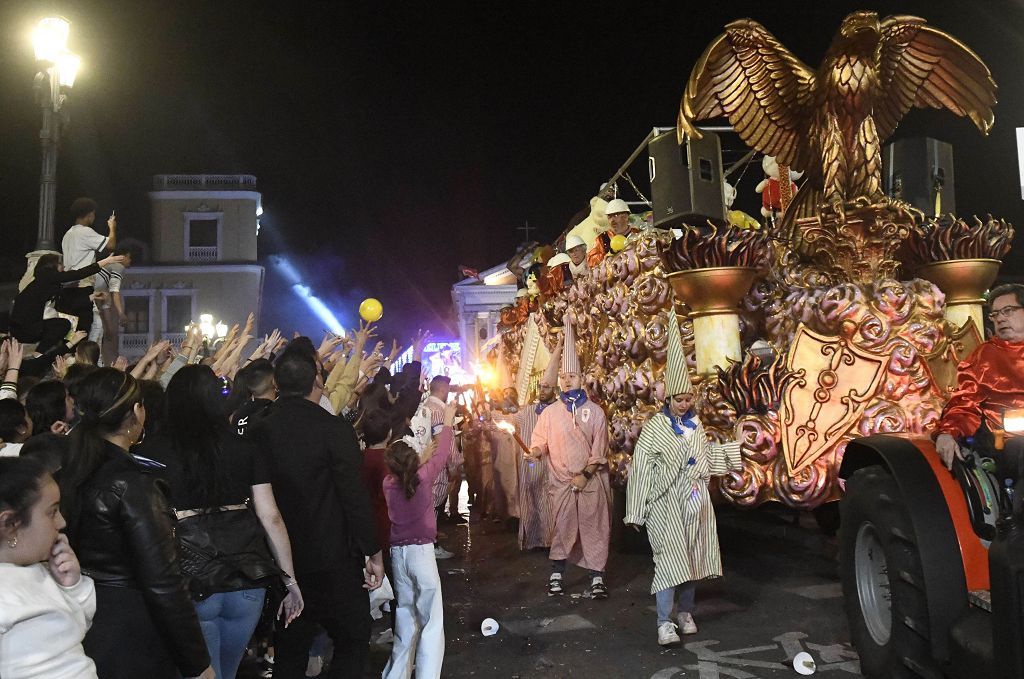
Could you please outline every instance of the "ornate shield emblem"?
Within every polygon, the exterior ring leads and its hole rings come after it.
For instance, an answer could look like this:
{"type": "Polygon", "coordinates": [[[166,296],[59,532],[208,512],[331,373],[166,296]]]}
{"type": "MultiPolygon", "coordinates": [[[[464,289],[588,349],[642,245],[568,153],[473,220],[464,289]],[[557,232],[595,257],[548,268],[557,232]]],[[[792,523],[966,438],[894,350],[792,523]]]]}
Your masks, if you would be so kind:
{"type": "Polygon", "coordinates": [[[787,368],[797,374],[784,391],[780,410],[784,456],[791,475],[795,475],[840,441],[850,428],[855,426],[885,375],[889,356],[870,353],[853,346],[845,339],[817,334],[800,325],[787,358],[787,368]]]}
{"type": "Polygon", "coordinates": [[[941,398],[948,399],[957,386],[957,365],[982,342],[982,338],[974,322],[973,318],[969,318],[963,326],[953,332],[939,344],[933,352],[923,356],[926,369],[931,379],[933,388],[941,398]]]}

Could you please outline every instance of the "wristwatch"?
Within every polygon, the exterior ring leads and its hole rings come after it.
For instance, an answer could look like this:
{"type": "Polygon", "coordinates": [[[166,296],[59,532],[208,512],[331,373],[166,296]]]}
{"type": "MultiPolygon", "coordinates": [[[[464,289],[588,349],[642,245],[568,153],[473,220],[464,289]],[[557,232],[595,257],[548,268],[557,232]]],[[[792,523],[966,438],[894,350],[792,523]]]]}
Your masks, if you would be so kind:
{"type": "Polygon", "coordinates": [[[589,471],[585,468],[581,471],[581,475],[585,477],[588,481],[589,480],[593,477],[594,472],[590,471],[589,471]]]}

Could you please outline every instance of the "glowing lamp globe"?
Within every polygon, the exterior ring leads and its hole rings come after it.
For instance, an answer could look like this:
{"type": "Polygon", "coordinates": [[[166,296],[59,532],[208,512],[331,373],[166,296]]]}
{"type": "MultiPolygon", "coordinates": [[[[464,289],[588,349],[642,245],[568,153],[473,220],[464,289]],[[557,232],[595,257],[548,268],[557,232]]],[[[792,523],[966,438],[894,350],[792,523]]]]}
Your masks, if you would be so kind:
{"type": "Polygon", "coordinates": [[[624,235],[619,234],[611,238],[610,242],[610,246],[612,251],[617,253],[624,249],[626,244],[626,239],[624,235]]]}
{"type": "Polygon", "coordinates": [[[359,315],[364,321],[371,322],[376,322],[380,320],[383,314],[383,308],[381,302],[374,298],[367,298],[359,305],[359,315]]]}

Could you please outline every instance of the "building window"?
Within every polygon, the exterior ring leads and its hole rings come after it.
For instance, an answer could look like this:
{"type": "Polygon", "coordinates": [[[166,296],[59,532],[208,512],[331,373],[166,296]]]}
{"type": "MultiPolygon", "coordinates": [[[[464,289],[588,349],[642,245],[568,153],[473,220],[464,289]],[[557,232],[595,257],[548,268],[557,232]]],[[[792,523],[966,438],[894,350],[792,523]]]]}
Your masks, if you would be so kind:
{"type": "Polygon", "coordinates": [[[180,333],[184,332],[184,328],[190,324],[193,319],[192,298],[191,293],[187,295],[169,295],[165,296],[166,309],[165,316],[165,324],[164,329],[165,333],[180,333]]]}
{"type": "Polygon", "coordinates": [[[126,324],[124,332],[127,334],[148,334],[150,330],[150,299],[148,295],[143,296],[139,295],[128,295],[123,297],[125,310],[126,324]]]}
{"type": "Polygon", "coordinates": [[[184,260],[190,262],[211,262],[220,260],[220,236],[223,214],[218,212],[197,212],[193,213],[185,213],[185,245],[184,260]]]}

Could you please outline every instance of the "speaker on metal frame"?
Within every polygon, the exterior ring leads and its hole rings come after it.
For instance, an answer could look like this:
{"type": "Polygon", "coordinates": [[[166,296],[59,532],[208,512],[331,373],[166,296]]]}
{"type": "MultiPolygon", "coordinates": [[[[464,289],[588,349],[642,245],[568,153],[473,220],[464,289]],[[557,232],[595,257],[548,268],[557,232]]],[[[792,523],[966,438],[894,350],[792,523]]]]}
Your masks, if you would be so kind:
{"type": "Polygon", "coordinates": [[[928,215],[955,213],[955,187],[953,163],[953,148],[951,144],[934,139],[921,137],[901,139],[887,145],[884,151],[883,161],[886,193],[891,197],[902,199],[928,215]]]}
{"type": "Polygon", "coordinates": [[[705,132],[699,141],[687,138],[682,146],[677,143],[675,130],[655,137],[648,144],[649,168],[655,227],[668,229],[693,218],[702,222],[709,217],[724,220],[726,213],[723,193],[722,160],[720,140],[716,134],[705,132]]]}

